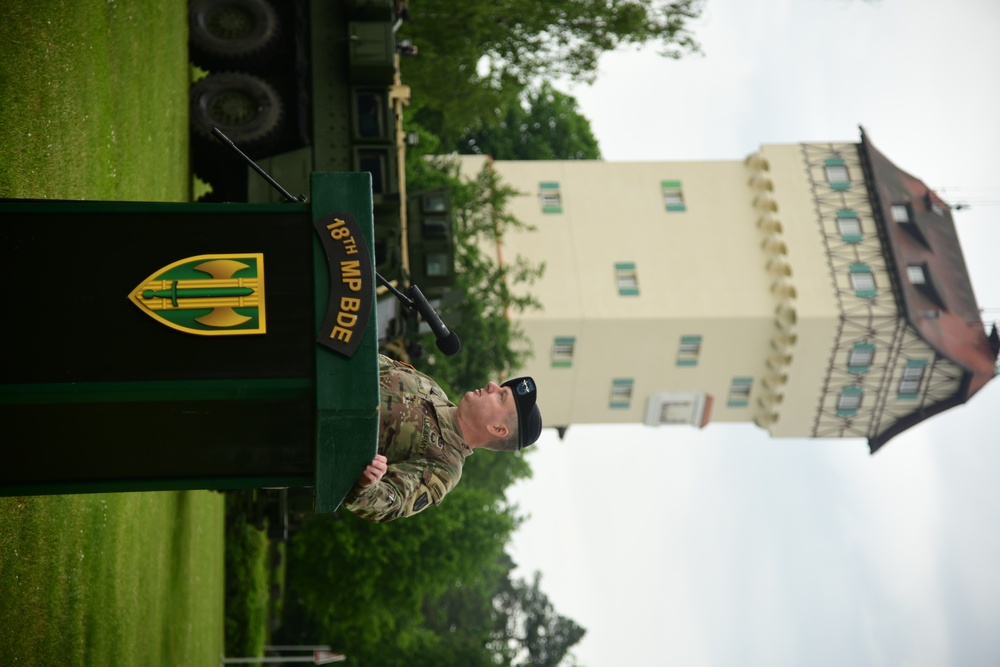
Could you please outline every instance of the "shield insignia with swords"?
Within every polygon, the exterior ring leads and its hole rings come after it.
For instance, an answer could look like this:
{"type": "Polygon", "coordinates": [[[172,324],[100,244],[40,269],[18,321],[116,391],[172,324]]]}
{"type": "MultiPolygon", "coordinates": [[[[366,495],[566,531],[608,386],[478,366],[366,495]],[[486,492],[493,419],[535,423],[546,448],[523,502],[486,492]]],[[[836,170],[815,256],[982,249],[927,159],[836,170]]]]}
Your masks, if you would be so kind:
{"type": "Polygon", "coordinates": [[[266,332],[264,288],[264,265],[262,253],[201,255],[180,260],[158,270],[137,286],[129,295],[129,299],[150,317],[176,330],[199,335],[223,335],[262,334],[266,332]]]}

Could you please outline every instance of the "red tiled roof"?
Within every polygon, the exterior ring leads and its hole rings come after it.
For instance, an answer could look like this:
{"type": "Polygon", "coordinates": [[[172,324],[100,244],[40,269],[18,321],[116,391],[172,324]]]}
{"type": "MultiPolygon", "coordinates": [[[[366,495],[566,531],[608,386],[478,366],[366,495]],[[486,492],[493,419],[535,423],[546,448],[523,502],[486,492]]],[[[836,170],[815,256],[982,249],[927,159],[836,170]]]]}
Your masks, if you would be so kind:
{"type": "Polygon", "coordinates": [[[873,209],[889,251],[889,262],[908,322],[938,354],[961,367],[965,374],[956,395],[908,416],[869,442],[873,452],[890,438],[914,424],[951,407],[964,403],[993,377],[998,350],[985,332],[949,206],[920,180],[895,166],[871,144],[862,130],[861,153],[868,172],[873,209]],[[892,218],[891,205],[909,203],[915,229],[913,233],[892,218]],[[926,285],[916,286],[907,278],[907,266],[923,266],[927,279],[926,285]]]}

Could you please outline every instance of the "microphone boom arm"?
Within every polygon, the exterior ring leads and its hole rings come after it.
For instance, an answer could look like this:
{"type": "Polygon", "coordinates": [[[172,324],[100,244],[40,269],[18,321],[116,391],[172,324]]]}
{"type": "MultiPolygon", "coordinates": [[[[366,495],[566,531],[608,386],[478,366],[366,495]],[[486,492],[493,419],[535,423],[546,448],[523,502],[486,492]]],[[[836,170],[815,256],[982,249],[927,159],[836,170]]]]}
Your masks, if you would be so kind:
{"type": "MultiPolygon", "coordinates": [[[[461,349],[460,338],[453,332],[449,331],[440,318],[416,285],[411,284],[409,288],[410,296],[405,295],[375,270],[376,281],[385,287],[410,311],[419,313],[431,328],[437,339],[437,347],[447,355],[453,355],[461,349]]],[[[302,195],[295,197],[243,152],[217,127],[213,127],[212,134],[230,148],[284,197],[287,203],[305,203],[308,199],[302,195]]]]}
{"type": "Polygon", "coordinates": [[[415,307],[414,301],[401,292],[380,274],[376,270],[375,275],[378,283],[383,286],[395,296],[408,310],[413,311],[415,307]]]}

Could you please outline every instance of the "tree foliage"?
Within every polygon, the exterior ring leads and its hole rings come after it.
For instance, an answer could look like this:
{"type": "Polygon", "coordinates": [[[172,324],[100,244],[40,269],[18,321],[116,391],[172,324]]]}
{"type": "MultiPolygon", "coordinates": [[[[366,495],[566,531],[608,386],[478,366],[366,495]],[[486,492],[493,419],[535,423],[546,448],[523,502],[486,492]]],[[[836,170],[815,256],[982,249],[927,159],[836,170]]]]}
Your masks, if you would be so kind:
{"type": "Polygon", "coordinates": [[[702,0],[504,0],[457,3],[447,0],[423,0],[413,7],[413,21],[404,24],[399,33],[419,47],[419,57],[404,60],[403,77],[422,98],[421,121],[448,144],[461,135],[478,131],[495,120],[477,115],[480,110],[500,109],[501,116],[514,105],[525,86],[560,77],[589,82],[595,77],[600,54],[621,47],[658,43],[664,56],[675,59],[700,48],[687,27],[689,22],[700,15],[702,0]]]}
{"type": "Polygon", "coordinates": [[[526,89],[518,103],[511,105],[495,124],[482,126],[478,130],[460,138],[459,151],[468,153],[487,154],[498,160],[531,160],[536,159],[553,160],[598,159],[602,156],[588,120],[580,114],[575,98],[559,91],[546,82],[539,87],[526,89]]]}
{"type": "Polygon", "coordinates": [[[498,634],[516,665],[528,665],[540,667],[555,667],[561,663],[569,651],[585,634],[585,630],[574,621],[555,612],[553,605],[541,589],[541,574],[536,572],[531,583],[520,580],[513,581],[508,579],[495,600],[497,612],[498,634]]]}
{"type": "MultiPolygon", "coordinates": [[[[455,244],[456,282],[455,291],[459,296],[442,307],[443,316],[460,327],[463,344],[461,353],[454,356],[433,355],[416,361],[416,365],[433,376],[452,394],[485,385],[487,381],[510,376],[514,369],[522,366],[530,354],[520,330],[509,316],[539,306],[538,301],[519,286],[531,285],[544,272],[544,265],[532,265],[521,257],[512,257],[503,265],[494,260],[497,243],[505,232],[527,227],[508,212],[507,201],[518,192],[502,183],[488,165],[471,182],[458,179],[457,167],[446,160],[439,160],[438,164],[451,178],[452,219],[455,244]]],[[[424,340],[424,349],[433,349],[433,336],[424,340]]]]}
{"type": "Polygon", "coordinates": [[[582,629],[555,613],[536,583],[531,586],[511,577],[514,565],[504,549],[521,520],[504,498],[503,489],[530,472],[520,455],[477,451],[468,461],[462,483],[448,495],[442,505],[404,520],[385,524],[368,523],[346,512],[313,517],[293,539],[289,555],[288,575],[291,598],[286,600],[284,621],[274,643],[328,643],[350,656],[352,664],[363,666],[487,667],[551,664],[534,659],[564,653],[582,636],[582,629]],[[562,631],[567,627],[579,629],[577,633],[562,631]],[[507,636],[512,629],[521,634],[507,636]]]}
{"type": "Polygon", "coordinates": [[[490,490],[471,483],[461,485],[448,495],[443,505],[402,521],[385,524],[367,523],[346,512],[313,518],[293,540],[288,573],[294,598],[286,601],[287,612],[281,636],[299,643],[328,642],[350,656],[352,664],[385,666],[421,664],[414,658],[421,655],[428,664],[476,664],[453,661],[452,657],[469,654],[477,642],[482,655],[486,639],[465,626],[443,634],[432,616],[429,623],[424,611],[441,609],[442,600],[456,598],[455,591],[467,591],[487,602],[504,576],[503,550],[519,520],[501,498],[490,490]],[[448,637],[461,630],[462,638],[448,637]],[[463,643],[472,643],[459,652],[463,643]]]}
{"type": "Polygon", "coordinates": [[[518,522],[508,507],[497,511],[495,495],[472,485],[462,485],[447,496],[448,512],[441,508],[390,524],[369,524],[349,514],[314,517],[293,540],[289,564],[289,590],[296,592],[294,598],[286,601],[285,621],[274,641],[292,643],[329,643],[348,655],[353,665],[387,667],[518,667],[559,665],[586,632],[577,623],[557,613],[541,588],[538,572],[530,583],[513,577],[514,564],[503,550],[518,522]]]}

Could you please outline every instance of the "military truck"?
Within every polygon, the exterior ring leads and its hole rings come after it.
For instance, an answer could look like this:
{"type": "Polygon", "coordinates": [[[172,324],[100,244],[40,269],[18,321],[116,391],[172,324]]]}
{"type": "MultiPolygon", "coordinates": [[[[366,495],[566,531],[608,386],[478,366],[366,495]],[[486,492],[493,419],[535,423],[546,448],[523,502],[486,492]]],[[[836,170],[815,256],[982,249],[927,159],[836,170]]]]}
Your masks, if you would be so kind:
{"type": "Polygon", "coordinates": [[[195,173],[212,186],[211,201],[279,201],[280,195],[211,135],[212,127],[218,128],[290,192],[308,197],[309,174],[314,171],[368,171],[372,176],[377,271],[389,280],[407,277],[431,297],[443,294],[454,282],[454,247],[447,190],[407,194],[403,166],[406,143],[401,121],[402,106],[409,101],[409,89],[400,81],[399,58],[413,49],[395,39],[401,19],[395,0],[299,0],[273,3],[266,0],[189,0],[189,41],[192,64],[209,73],[192,84],[191,95],[192,160],[195,173]]]}

